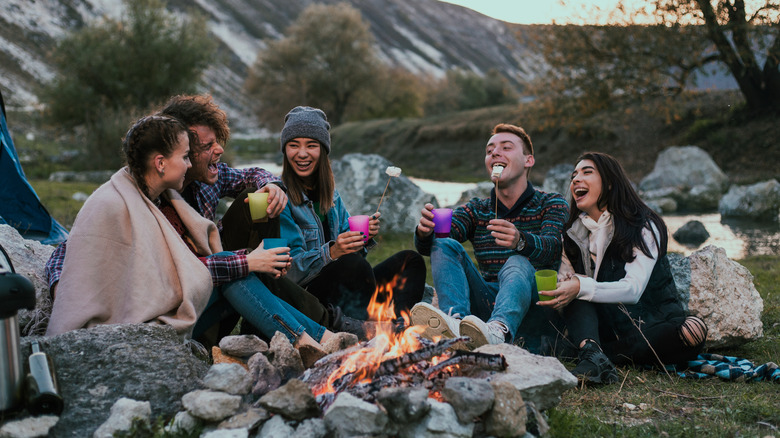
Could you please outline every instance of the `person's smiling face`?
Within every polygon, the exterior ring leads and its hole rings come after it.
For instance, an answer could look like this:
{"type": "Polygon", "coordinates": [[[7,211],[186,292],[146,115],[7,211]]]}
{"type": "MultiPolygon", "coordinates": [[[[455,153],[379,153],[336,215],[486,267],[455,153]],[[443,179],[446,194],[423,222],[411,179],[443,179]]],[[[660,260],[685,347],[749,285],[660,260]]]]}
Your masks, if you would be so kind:
{"type": "Polygon", "coordinates": [[[199,181],[211,185],[216,184],[218,177],[218,170],[217,165],[224,151],[223,146],[218,143],[214,132],[211,128],[201,125],[191,127],[189,128],[197,133],[200,145],[192,147],[195,151],[192,155],[192,167],[187,174],[186,182],[195,181],[199,181]]]}
{"type": "Polygon", "coordinates": [[[183,187],[186,173],[192,166],[189,154],[190,153],[189,138],[186,132],[180,132],[177,143],[173,151],[169,157],[165,157],[165,172],[163,176],[163,183],[165,188],[170,188],[180,192],[183,187]]]}
{"type": "Polygon", "coordinates": [[[602,178],[593,161],[588,159],[578,162],[571,176],[570,189],[573,199],[578,209],[582,211],[595,220],[598,220],[601,214],[607,207],[600,208],[598,204],[599,199],[602,193],[603,185],[602,178]]]}
{"type": "Polygon", "coordinates": [[[305,180],[312,176],[316,172],[317,168],[321,153],[322,153],[320,143],[316,140],[308,138],[295,138],[286,143],[285,148],[285,157],[298,177],[305,180]]]}
{"type": "Polygon", "coordinates": [[[525,174],[529,168],[533,166],[534,162],[534,155],[526,155],[524,149],[524,144],[521,138],[512,133],[502,132],[494,135],[490,138],[486,146],[485,165],[490,174],[494,166],[498,165],[505,167],[499,179],[502,183],[516,180],[525,174]]]}

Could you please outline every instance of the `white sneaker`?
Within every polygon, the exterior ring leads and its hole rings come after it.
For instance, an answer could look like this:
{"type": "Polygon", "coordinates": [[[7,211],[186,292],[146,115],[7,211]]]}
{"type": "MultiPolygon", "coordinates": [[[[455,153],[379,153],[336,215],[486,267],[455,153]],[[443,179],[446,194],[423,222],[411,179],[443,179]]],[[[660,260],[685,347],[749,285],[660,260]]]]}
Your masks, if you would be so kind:
{"type": "Polygon", "coordinates": [[[445,313],[433,305],[423,302],[419,302],[410,310],[412,325],[424,326],[425,330],[421,335],[426,338],[432,340],[436,337],[447,339],[454,338],[460,336],[459,327],[461,320],[445,313]]]}
{"type": "Polygon", "coordinates": [[[488,344],[500,344],[505,342],[505,334],[509,332],[508,328],[502,323],[498,321],[492,321],[485,323],[479,318],[473,315],[468,315],[460,322],[459,331],[462,336],[468,336],[470,339],[466,346],[472,350],[480,346],[488,344]]]}

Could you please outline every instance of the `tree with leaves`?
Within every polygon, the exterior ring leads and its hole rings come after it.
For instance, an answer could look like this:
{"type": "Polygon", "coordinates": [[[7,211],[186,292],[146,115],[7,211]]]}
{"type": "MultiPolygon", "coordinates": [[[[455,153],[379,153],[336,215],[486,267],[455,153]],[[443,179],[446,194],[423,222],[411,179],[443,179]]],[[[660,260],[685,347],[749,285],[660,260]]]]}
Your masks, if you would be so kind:
{"type": "Polygon", "coordinates": [[[323,109],[334,126],[341,123],[350,104],[357,93],[372,86],[380,62],[373,47],[374,38],[358,10],[345,3],[327,5],[315,3],[307,7],[289,28],[284,38],[270,43],[258,54],[258,58],[247,80],[245,89],[259,101],[259,116],[262,123],[275,127],[280,125],[283,113],[298,105],[308,105],[323,109]]]}
{"type": "Polygon", "coordinates": [[[57,78],[47,86],[44,93],[50,120],[67,128],[80,127],[79,143],[85,143],[95,166],[120,166],[119,142],[132,119],[175,94],[192,92],[205,69],[209,64],[215,48],[213,39],[209,37],[204,17],[191,14],[187,20],[167,11],[163,0],[125,0],[126,14],[122,20],[105,19],[101,22],[81,28],[60,41],[53,53],[53,60],[59,71],[57,78]]]}

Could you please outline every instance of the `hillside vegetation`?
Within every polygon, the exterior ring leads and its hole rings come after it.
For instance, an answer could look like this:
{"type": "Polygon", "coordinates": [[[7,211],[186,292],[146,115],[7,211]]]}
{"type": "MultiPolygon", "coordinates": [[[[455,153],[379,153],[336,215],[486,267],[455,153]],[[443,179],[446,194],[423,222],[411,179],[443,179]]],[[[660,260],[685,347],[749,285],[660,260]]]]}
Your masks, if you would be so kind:
{"type": "Polygon", "coordinates": [[[541,182],[548,168],[561,163],[573,163],[579,154],[592,150],[610,153],[620,160],[633,180],[637,182],[652,170],[658,153],[669,146],[696,145],[709,152],[715,161],[734,183],[743,184],[780,177],[780,144],[780,125],[777,114],[747,114],[741,110],[743,100],[737,92],[688,93],[677,97],[624,104],[615,103],[614,107],[588,116],[550,116],[542,104],[536,102],[487,108],[416,119],[387,119],[341,125],[333,130],[333,155],[337,157],[352,152],[379,154],[403,169],[407,175],[438,180],[475,181],[485,179],[483,149],[494,124],[505,122],[521,125],[529,132],[535,147],[536,164],[531,175],[531,181],[541,182]]]}

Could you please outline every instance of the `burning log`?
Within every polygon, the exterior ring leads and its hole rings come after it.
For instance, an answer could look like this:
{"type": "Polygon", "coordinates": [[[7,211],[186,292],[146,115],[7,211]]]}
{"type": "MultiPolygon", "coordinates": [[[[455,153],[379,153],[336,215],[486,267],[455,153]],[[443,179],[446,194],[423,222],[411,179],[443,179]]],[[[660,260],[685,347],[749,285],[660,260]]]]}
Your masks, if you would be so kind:
{"type": "Polygon", "coordinates": [[[396,358],[389,359],[381,363],[374,376],[380,376],[397,373],[405,368],[422,361],[426,361],[443,354],[458,344],[464,344],[469,341],[469,337],[459,337],[455,338],[442,340],[431,346],[425,347],[421,349],[410,352],[396,358]]]}
{"type": "Polygon", "coordinates": [[[492,371],[504,371],[507,367],[507,362],[504,356],[499,354],[494,355],[474,352],[457,351],[454,356],[428,369],[423,372],[426,378],[433,379],[448,368],[458,364],[460,370],[465,365],[483,370],[492,371]]]}

